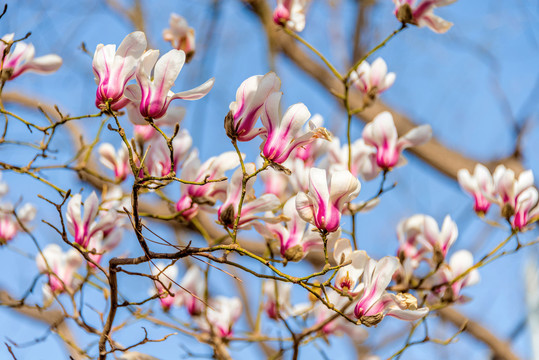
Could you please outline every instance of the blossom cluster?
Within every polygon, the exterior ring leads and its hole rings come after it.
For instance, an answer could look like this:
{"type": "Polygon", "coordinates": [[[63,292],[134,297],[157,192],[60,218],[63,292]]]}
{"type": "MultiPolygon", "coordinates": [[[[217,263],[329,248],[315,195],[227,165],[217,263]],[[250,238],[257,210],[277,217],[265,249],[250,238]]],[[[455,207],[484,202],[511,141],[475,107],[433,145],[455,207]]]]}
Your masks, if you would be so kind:
{"type": "Polygon", "coordinates": [[[489,210],[492,204],[498,205],[500,210],[500,215],[510,223],[512,228],[517,231],[525,231],[538,219],[539,213],[539,194],[537,188],[533,186],[534,182],[534,177],[531,170],[524,171],[517,177],[514,171],[505,167],[504,165],[499,165],[492,174],[483,164],[477,164],[472,175],[467,169],[461,169],[458,173],[458,180],[462,188],[474,197],[474,209],[479,215],[484,216],[489,210]]]}
{"type": "MultiPolygon", "coordinates": [[[[201,251],[212,261],[246,267],[226,257],[230,254],[246,255],[274,272],[270,275],[251,273],[269,279],[260,284],[265,303],[260,305],[269,319],[281,322],[291,317],[308,321],[321,336],[348,334],[359,342],[369,335],[365,327],[377,326],[388,316],[412,322],[426,317],[430,309],[466,301],[463,289],[480,281],[471,252],[452,248],[458,236],[457,224],[447,215],[441,226],[429,215],[417,214],[401,221],[397,227],[398,248],[395,255],[374,259],[356,244],[355,222],[351,233],[345,229],[359,212],[369,211],[381,201],[387,174],[406,163],[403,150],[427,143],[433,134],[429,125],[422,125],[400,135],[391,112],[381,112],[365,125],[359,138],[343,143],[323,126],[324,118],[312,114],[304,103],[295,103],[281,111],[288,96],[281,91],[281,80],[276,72],[251,76],[240,83],[224,117],[224,132],[235,148],[203,160],[189,132],[178,125],[188,111],[170,106],[173,99],[198,100],[210,93],[214,78],[193,89],[174,93],[172,89],[183,67],[195,53],[194,31],[183,17],[173,13],[163,37],[173,48],[161,57],[159,50],[147,49],[146,35],[139,30],[126,36],[119,46],[97,44],[92,64],[97,86],[95,102],[100,114],[115,119],[122,144],[102,143],[96,146],[100,163],[113,173],[111,177],[95,176],[111,185],[102,195],[65,192],[64,204],[58,205],[64,231],[58,231],[70,249],[65,251],[57,244],[46,245],[35,257],[37,269],[47,277],[42,289],[45,306],[65,293],[73,297],[98,270],[110,279],[112,268],[106,271],[103,260],[120,245],[127,223],[132,224],[140,243],[144,243],[141,217],[178,221],[205,232],[198,218],[210,217],[228,235],[219,239],[206,239],[208,247],[201,251]],[[316,251],[325,262],[320,271],[302,278],[283,274],[291,262],[299,262],[316,251]],[[154,214],[139,214],[137,206],[140,195],[160,196],[174,213],[167,218],[154,214]],[[237,231],[249,230],[266,242],[263,257],[241,248],[237,231]],[[362,183],[380,179],[380,191],[370,198],[359,200],[362,183]],[[309,292],[309,302],[292,303],[293,284],[299,283],[309,292]],[[260,153],[255,163],[239,148],[249,141],[257,144],[260,153]],[[134,177],[130,203],[126,201],[125,183],[134,177]],[[118,118],[126,114],[132,126],[125,133],[118,118]],[[179,193],[168,194],[164,187],[179,182],[179,193]],[[79,272],[86,261],[86,278],[79,272]],[[222,258],[212,255],[223,250],[222,258]]],[[[196,265],[188,266],[180,281],[180,259],[197,252],[190,242],[176,253],[157,257],[172,262],[153,261],[147,243],[142,257],[131,259],[133,264],[148,263],[152,281],[147,300],[157,300],[165,314],[184,308],[197,331],[230,341],[235,333],[233,326],[241,317],[243,305],[239,298],[217,295],[208,282],[208,276],[196,265]]],[[[539,193],[530,170],[517,175],[500,164],[493,173],[478,163],[473,174],[464,169],[458,172],[459,183],[474,199],[474,211],[484,216],[495,203],[514,233],[527,230],[539,217],[539,193]]],[[[364,104],[358,113],[372,105],[397,79],[381,57],[369,64],[366,60],[352,67],[343,82],[345,89],[359,92],[364,104]]],[[[34,59],[34,48],[19,41],[11,53],[12,33],[1,39],[4,51],[2,81],[12,80],[25,71],[52,72],[62,64],[56,54],[34,59]]],[[[447,31],[451,24],[433,14],[434,8],[455,2],[451,0],[428,1],[394,0],[396,16],[401,23],[428,27],[439,33],[447,31]]],[[[35,217],[35,208],[26,204],[16,211],[9,203],[0,205],[0,244],[10,242],[35,217]]],[[[308,0],[278,0],[272,19],[289,33],[303,31],[308,0]]],[[[1,184],[0,197],[8,188],[1,184]]]]}

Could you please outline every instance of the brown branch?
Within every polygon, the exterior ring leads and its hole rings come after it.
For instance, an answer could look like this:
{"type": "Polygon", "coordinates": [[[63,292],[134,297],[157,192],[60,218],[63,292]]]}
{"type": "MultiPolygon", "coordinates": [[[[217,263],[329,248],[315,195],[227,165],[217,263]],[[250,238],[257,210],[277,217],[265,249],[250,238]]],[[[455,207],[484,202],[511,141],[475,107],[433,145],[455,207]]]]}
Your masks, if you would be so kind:
{"type": "Polygon", "coordinates": [[[519,357],[512,352],[509,344],[501,340],[489,330],[477,322],[470,320],[456,310],[451,308],[446,308],[439,311],[440,317],[443,321],[450,322],[456,326],[460,327],[467,322],[465,330],[468,333],[478,340],[489,346],[493,353],[496,359],[503,360],[519,360],[519,357]]]}

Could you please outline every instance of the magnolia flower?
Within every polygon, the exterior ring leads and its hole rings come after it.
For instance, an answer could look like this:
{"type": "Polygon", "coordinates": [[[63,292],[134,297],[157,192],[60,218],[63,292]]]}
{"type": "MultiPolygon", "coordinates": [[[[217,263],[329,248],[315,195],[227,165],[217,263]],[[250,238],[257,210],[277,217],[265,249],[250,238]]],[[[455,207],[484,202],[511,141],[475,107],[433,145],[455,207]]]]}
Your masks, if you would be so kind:
{"type": "MultiPolygon", "coordinates": [[[[328,145],[332,143],[331,141],[325,141],[326,139],[322,138],[318,138],[313,141],[296,148],[295,152],[293,152],[293,158],[297,159],[301,159],[305,165],[311,167],[319,157],[326,153],[328,145]]],[[[313,124],[316,128],[320,128],[324,121],[321,115],[315,113],[308,123],[309,125],[313,124]]]]}
{"type": "MultiPolygon", "coordinates": [[[[265,194],[257,198],[254,197],[254,192],[253,187],[254,177],[247,182],[245,191],[247,195],[244,200],[241,210],[240,219],[238,223],[238,228],[245,228],[250,226],[250,223],[258,219],[268,221],[276,220],[272,218],[255,216],[257,213],[269,211],[273,210],[280,206],[280,201],[274,194],[265,194]]],[[[217,212],[219,221],[232,229],[238,215],[237,213],[242,191],[243,171],[239,167],[234,173],[227,188],[227,197],[217,212]]],[[[248,174],[254,173],[256,169],[254,163],[247,163],[244,168],[248,174]]]]}
{"type": "Polygon", "coordinates": [[[444,33],[448,31],[453,24],[433,14],[434,9],[441,6],[446,6],[457,1],[458,0],[421,0],[418,5],[415,0],[392,0],[395,4],[395,14],[398,20],[404,23],[409,23],[421,27],[426,26],[436,33],[444,33]]]}
{"type": "Polygon", "coordinates": [[[28,44],[21,41],[17,42],[13,50],[9,49],[9,52],[5,53],[8,46],[13,43],[14,34],[10,33],[2,37],[0,44],[0,53],[2,57],[1,81],[13,80],[24,72],[49,73],[55,72],[62,64],[62,59],[57,55],[51,54],[35,58],[34,59],[35,51],[33,44],[28,44]]]}
{"type": "Polygon", "coordinates": [[[196,320],[202,330],[208,332],[212,331],[222,338],[227,338],[233,335],[232,325],[238,320],[241,315],[242,309],[242,304],[239,298],[230,298],[222,296],[219,296],[210,300],[207,309],[207,321],[202,317],[197,317],[196,320]]]}
{"type": "Polygon", "coordinates": [[[43,294],[46,304],[52,300],[54,294],[59,294],[65,291],[72,292],[76,286],[76,279],[74,275],[76,271],[82,264],[82,258],[78,251],[72,248],[68,251],[64,253],[58,245],[54,244],[50,244],[45,247],[41,253],[36,255],[36,263],[37,267],[40,272],[48,275],[48,282],[43,285],[43,294]]]}
{"type": "Polygon", "coordinates": [[[123,95],[127,84],[133,78],[140,59],[147,46],[146,38],[144,33],[140,31],[136,31],[126,36],[120,45],[117,50],[114,44],[105,45],[101,44],[97,45],[92,64],[96,82],[98,86],[96,94],[96,106],[104,111],[109,107],[113,110],[118,110],[124,107],[130,101],[123,95]]]}
{"type": "Polygon", "coordinates": [[[326,232],[335,232],[339,227],[341,214],[346,204],[348,203],[359,195],[361,185],[358,179],[353,176],[349,171],[345,170],[334,171],[328,183],[326,170],[316,168],[312,168],[310,172],[309,193],[299,192],[296,198],[296,204],[297,210],[301,218],[314,225],[320,230],[326,232]]]}
{"type": "MultiPolygon", "coordinates": [[[[206,180],[216,180],[224,177],[225,172],[238,166],[239,162],[238,155],[234,152],[226,152],[216,157],[212,157],[202,164],[198,158],[198,152],[195,148],[190,154],[184,163],[181,175],[182,179],[192,182],[202,182],[206,180]]],[[[181,191],[183,195],[176,204],[176,210],[181,213],[186,220],[191,220],[198,212],[200,206],[212,207],[217,200],[224,200],[226,193],[227,183],[223,181],[221,182],[211,182],[203,185],[181,184],[181,191]]]]}
{"type": "MultiPolygon", "coordinates": [[[[287,160],[283,165],[291,171],[291,174],[287,178],[291,185],[292,189],[296,192],[309,192],[309,185],[310,171],[312,167],[308,166],[303,160],[296,158],[287,160]]],[[[283,171],[279,173],[284,174],[283,171]]]]}
{"type": "Polygon", "coordinates": [[[225,119],[225,128],[228,136],[239,141],[248,141],[265,131],[262,128],[254,129],[255,124],[263,109],[264,104],[269,96],[280,89],[281,82],[274,72],[270,72],[265,75],[257,75],[249,78],[242,82],[236,93],[236,100],[229,105],[230,112],[225,119]]]}
{"type": "MultiPolygon", "coordinates": [[[[289,178],[286,174],[281,171],[276,170],[270,167],[268,167],[258,175],[264,184],[264,193],[269,193],[273,194],[283,201],[291,196],[287,190],[289,182],[289,178]]],[[[259,166],[261,165],[262,161],[260,161],[259,166]]],[[[260,157],[257,159],[262,160],[260,157]]]]}
{"type": "Polygon", "coordinates": [[[387,66],[385,62],[382,58],[377,58],[370,66],[367,61],[363,61],[356,70],[352,72],[350,78],[353,84],[364,96],[364,101],[366,106],[376,99],[377,96],[392,86],[395,80],[396,76],[394,72],[388,73],[387,70],[387,66]]]}
{"type": "Polygon", "coordinates": [[[273,13],[273,19],[276,24],[285,26],[297,32],[301,32],[305,26],[305,12],[310,0],[277,0],[277,6],[273,13]]]}
{"type": "Polygon", "coordinates": [[[129,156],[127,147],[123,144],[117,152],[110,143],[103,143],[98,150],[100,156],[99,160],[104,166],[114,171],[115,179],[120,182],[126,179],[129,174],[131,170],[129,162],[129,156]]]}
{"type": "Polygon", "coordinates": [[[488,211],[491,204],[490,202],[484,194],[487,194],[488,198],[492,198],[495,196],[494,191],[494,183],[491,175],[488,169],[481,164],[476,164],[473,175],[470,175],[469,171],[465,169],[460,169],[457,174],[459,183],[462,188],[473,196],[475,201],[474,206],[474,210],[479,214],[486,214],[488,211]]]}
{"type": "Polygon", "coordinates": [[[180,291],[175,284],[175,280],[178,275],[178,269],[176,265],[168,265],[162,262],[157,262],[151,269],[152,275],[158,278],[159,281],[154,281],[155,286],[156,287],[150,290],[150,295],[159,294],[159,300],[164,311],[168,311],[174,304],[178,302],[178,297],[175,296],[180,291]]]}
{"type": "Polygon", "coordinates": [[[434,266],[439,263],[443,262],[451,246],[455,241],[458,235],[458,229],[456,224],[448,214],[444,219],[441,229],[439,229],[437,222],[431,216],[424,216],[424,232],[422,237],[418,237],[423,244],[429,251],[433,253],[433,258],[434,266]]]}
{"type": "Polygon", "coordinates": [[[282,257],[289,261],[300,261],[312,248],[319,248],[323,246],[322,238],[318,232],[313,232],[311,227],[306,230],[307,224],[299,215],[296,209],[296,196],[289,199],[285,204],[283,208],[283,215],[286,219],[286,227],[280,224],[274,224],[268,223],[255,225],[255,229],[267,238],[277,238],[280,243],[280,252],[282,257]]]}
{"type": "Polygon", "coordinates": [[[375,147],[377,151],[376,156],[376,162],[379,167],[385,170],[404,164],[405,160],[401,155],[402,151],[408,147],[420,145],[430,140],[432,133],[430,125],[424,125],[414,128],[402,137],[397,138],[397,133],[392,116],[389,112],[385,111],[376,116],[373,121],[367,124],[364,129],[362,135],[365,143],[375,147]]]}
{"type": "Polygon", "coordinates": [[[378,261],[370,259],[365,267],[362,281],[364,285],[362,294],[355,306],[354,310],[354,314],[365,326],[372,326],[377,324],[387,315],[408,321],[413,321],[425,316],[428,312],[428,307],[417,309],[417,301],[411,294],[393,294],[385,291],[390,282],[399,265],[398,258],[387,256],[378,261]]]}
{"type": "Polygon", "coordinates": [[[149,149],[147,153],[146,160],[149,173],[154,176],[165,176],[169,174],[171,170],[176,171],[180,162],[187,156],[192,144],[192,139],[187,130],[181,130],[172,141],[174,167],[171,169],[171,160],[170,151],[165,140],[161,137],[154,138],[149,144],[149,149]]]}
{"type": "Polygon", "coordinates": [[[195,34],[194,29],[188,26],[186,19],[179,15],[171,12],[169,23],[170,28],[163,30],[163,40],[171,43],[172,47],[178,50],[183,50],[186,55],[186,61],[188,64],[195,52],[195,34]]]}
{"type": "MultiPolygon", "coordinates": [[[[0,204],[0,246],[10,241],[16,236],[18,232],[23,231],[23,228],[19,222],[20,221],[26,228],[34,218],[37,211],[33,205],[29,204],[24,205],[16,212],[17,216],[15,219],[13,205],[9,204],[0,204]]],[[[5,188],[7,191],[7,184],[5,188]]]]}
{"type": "MultiPolygon", "coordinates": [[[[337,317],[333,320],[328,322],[328,319],[335,316],[336,312],[328,308],[325,304],[318,302],[314,308],[313,312],[316,319],[315,324],[324,324],[320,331],[325,335],[338,335],[347,334],[356,343],[360,343],[366,340],[368,333],[366,329],[347,320],[340,316],[337,317]]],[[[346,297],[342,296],[334,290],[327,291],[329,301],[335,308],[347,313],[347,309],[350,305],[350,300],[346,297]]]]}
{"type": "Polygon", "coordinates": [[[191,316],[197,316],[202,313],[204,304],[201,299],[203,298],[205,291],[205,282],[203,274],[199,268],[195,266],[191,266],[186,273],[183,278],[180,285],[183,291],[181,291],[177,294],[178,298],[178,304],[186,306],[187,310],[191,316]]]}
{"type": "Polygon", "coordinates": [[[75,194],[68,203],[67,208],[67,224],[68,230],[74,238],[76,243],[91,251],[90,242],[95,235],[104,239],[109,235],[117,236],[118,234],[114,229],[117,225],[117,215],[116,211],[112,210],[107,211],[105,215],[98,221],[97,220],[99,209],[99,203],[96,193],[92,192],[85,201],[84,206],[84,214],[82,218],[81,211],[82,202],[80,194],[75,194]]]}
{"type": "MultiPolygon", "coordinates": [[[[364,180],[369,181],[376,178],[381,169],[377,164],[376,157],[376,150],[372,146],[366,145],[363,139],[357,139],[352,145],[352,158],[350,172],[356,177],[361,176],[364,180]]],[[[344,144],[341,148],[340,141],[337,137],[329,144],[328,155],[322,162],[324,168],[338,168],[343,170],[348,169],[348,156],[349,158],[348,144],[344,144]]]]}
{"type": "Polygon", "coordinates": [[[452,255],[449,260],[449,263],[443,267],[431,278],[427,279],[426,284],[434,287],[429,296],[429,300],[432,304],[440,297],[446,301],[455,302],[453,301],[462,302],[466,300],[460,293],[464,287],[475,285],[480,279],[479,272],[475,269],[471,271],[465,276],[454,282],[454,280],[474,265],[473,256],[468,250],[459,250],[452,255]],[[434,286],[438,284],[452,283],[451,286],[434,286]]]}
{"type": "Polygon", "coordinates": [[[148,50],[142,55],[140,64],[136,72],[137,85],[131,85],[127,87],[126,95],[129,99],[138,105],[140,113],[144,118],[159,119],[165,115],[172,100],[176,99],[195,100],[202,98],[211,90],[214,82],[213,77],[203,84],[193,89],[178,93],[172,93],[171,89],[185,62],[185,53],[181,50],[174,49],[159,58],[159,50],[148,50]]]}
{"type": "Polygon", "coordinates": [[[264,140],[261,146],[261,150],[264,157],[269,160],[276,163],[281,164],[287,159],[292,151],[299,147],[307,144],[313,141],[317,138],[322,138],[326,140],[331,140],[330,136],[327,130],[321,127],[316,127],[315,123],[309,123],[310,131],[306,132],[302,131],[302,127],[310,117],[310,113],[304,104],[296,104],[289,107],[285,113],[282,119],[279,115],[280,102],[282,93],[278,92],[274,92],[267,98],[261,118],[265,131],[261,135],[264,140]]]}
{"type": "Polygon", "coordinates": [[[416,214],[411,217],[401,220],[397,226],[397,236],[399,243],[399,247],[397,251],[397,254],[408,275],[419,266],[420,262],[426,258],[427,249],[419,244],[423,243],[418,239],[423,236],[424,232],[425,219],[426,215],[420,214],[416,214]]]}
{"type": "Polygon", "coordinates": [[[432,267],[436,267],[444,261],[449,249],[456,239],[458,235],[458,229],[456,224],[448,214],[445,218],[440,230],[435,219],[427,215],[418,214],[402,221],[398,225],[397,230],[397,234],[400,245],[397,253],[406,268],[407,264],[410,270],[416,269],[421,261],[425,260],[429,261],[432,267]],[[432,254],[431,258],[427,257],[432,254]]]}
{"type": "MultiPolygon", "coordinates": [[[[127,108],[128,119],[134,124],[134,134],[135,140],[139,143],[145,143],[157,137],[163,136],[141,116],[137,106],[130,102],[127,108]]],[[[174,127],[182,121],[186,113],[185,108],[179,107],[168,108],[167,113],[161,118],[155,122],[160,128],[165,126],[174,127]]]]}
{"type": "Polygon", "coordinates": [[[513,218],[511,222],[513,229],[516,229],[520,231],[524,230],[532,221],[536,221],[539,214],[539,208],[538,204],[539,196],[537,189],[533,187],[530,187],[523,191],[518,197],[516,201],[515,208],[515,213],[513,218]]]}
{"type": "Polygon", "coordinates": [[[278,281],[265,281],[262,287],[262,291],[266,299],[264,305],[264,309],[268,317],[274,320],[278,320],[281,318],[286,319],[292,312],[292,307],[290,303],[290,299],[292,287],[292,283],[286,283],[278,281]]]}
{"type": "Polygon", "coordinates": [[[362,285],[357,287],[360,278],[369,259],[365,251],[361,251],[357,250],[353,251],[349,239],[340,238],[335,244],[333,255],[336,263],[340,265],[350,261],[351,263],[340,268],[335,277],[335,287],[340,290],[349,292],[352,296],[358,294],[362,289],[362,285]]]}
{"type": "MultiPolygon", "coordinates": [[[[101,208],[108,211],[111,210],[119,212],[124,211],[125,207],[129,212],[131,209],[131,198],[130,193],[126,194],[125,195],[121,187],[122,186],[115,185],[110,187],[104,187],[102,194],[102,201],[101,208]]],[[[118,214],[119,217],[123,214],[118,214]]]]}
{"type": "MultiPolygon", "coordinates": [[[[527,170],[521,173],[517,179],[515,178],[515,174],[513,170],[505,168],[505,165],[498,165],[493,174],[493,178],[496,197],[490,200],[498,203],[501,209],[502,215],[506,218],[508,218],[514,214],[516,204],[519,196],[527,189],[533,186],[534,180],[533,172],[531,170],[527,170]]],[[[488,193],[483,195],[488,197],[488,193]]]]}

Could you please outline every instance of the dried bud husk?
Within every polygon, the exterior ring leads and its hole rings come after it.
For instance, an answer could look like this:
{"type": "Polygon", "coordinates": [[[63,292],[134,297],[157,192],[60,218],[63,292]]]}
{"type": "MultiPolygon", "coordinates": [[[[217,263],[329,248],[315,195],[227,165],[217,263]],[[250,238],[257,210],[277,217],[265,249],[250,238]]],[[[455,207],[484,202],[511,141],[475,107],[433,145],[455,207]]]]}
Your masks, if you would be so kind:
{"type": "Polygon", "coordinates": [[[270,160],[269,166],[273,168],[274,170],[282,172],[289,176],[290,175],[292,174],[291,170],[280,164],[274,162],[270,160]]]}
{"type": "Polygon", "coordinates": [[[185,63],[189,63],[192,59],[195,54],[195,51],[193,50],[190,51],[185,53],[186,57],[185,63]]]}
{"type": "Polygon", "coordinates": [[[410,23],[414,24],[413,19],[413,13],[412,9],[409,4],[404,4],[399,7],[399,8],[396,15],[398,20],[402,23],[410,23]]]}
{"type": "Polygon", "coordinates": [[[13,74],[14,70],[13,68],[5,68],[1,70],[0,75],[0,80],[1,82],[5,82],[9,80],[13,74]]]}
{"type": "Polygon", "coordinates": [[[454,301],[455,300],[454,296],[455,298],[454,292],[451,286],[448,286],[445,291],[443,296],[442,297],[442,301],[448,303],[450,303],[454,301]]]}
{"type": "Polygon", "coordinates": [[[296,262],[300,261],[305,255],[303,251],[303,247],[301,245],[297,245],[295,246],[287,249],[284,254],[284,258],[289,261],[296,262]]]}
{"type": "Polygon", "coordinates": [[[231,204],[221,212],[220,217],[221,222],[225,225],[227,226],[231,226],[234,224],[235,216],[234,206],[231,204]]]}
{"type": "Polygon", "coordinates": [[[400,293],[396,295],[397,299],[406,309],[411,310],[417,310],[417,299],[412,295],[408,293],[400,293]]]}
{"type": "Polygon", "coordinates": [[[374,326],[378,324],[382,321],[383,317],[383,313],[377,313],[379,314],[368,316],[362,316],[360,319],[361,324],[362,324],[368,327],[374,326]]]}
{"type": "Polygon", "coordinates": [[[507,203],[502,207],[501,212],[502,217],[506,218],[504,219],[509,219],[510,217],[514,215],[515,212],[513,206],[507,203]]]}
{"type": "Polygon", "coordinates": [[[232,112],[233,111],[229,111],[225,117],[224,122],[224,126],[226,133],[229,138],[233,140],[237,139],[237,134],[236,130],[234,126],[234,118],[232,112]]]}
{"type": "Polygon", "coordinates": [[[445,257],[439,245],[437,244],[435,244],[433,251],[433,255],[432,259],[437,269],[444,261],[445,259],[445,257]]]}
{"type": "Polygon", "coordinates": [[[215,205],[215,199],[213,199],[209,197],[201,196],[203,197],[192,197],[192,202],[201,205],[207,205],[211,206],[215,205]]]}

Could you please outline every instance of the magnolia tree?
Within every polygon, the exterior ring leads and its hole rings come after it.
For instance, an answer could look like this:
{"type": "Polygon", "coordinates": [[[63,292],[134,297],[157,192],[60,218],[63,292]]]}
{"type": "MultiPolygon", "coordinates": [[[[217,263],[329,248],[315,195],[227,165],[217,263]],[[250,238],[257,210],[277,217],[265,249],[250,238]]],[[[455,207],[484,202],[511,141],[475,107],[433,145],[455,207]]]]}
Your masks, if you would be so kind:
{"type": "MultiPolygon", "coordinates": [[[[242,16],[261,19],[256,28],[269,39],[271,57],[280,52],[318,82],[325,96],[333,97],[337,116],[323,119],[315,105],[307,107],[300,93],[288,92],[286,75],[271,61],[264,71],[240,77],[204,66],[190,67],[212,36],[196,37],[189,18],[171,12],[168,28],[161,23],[162,40],[142,30],[122,33],[120,42],[102,36],[94,50],[83,37],[84,67],[76,81],[96,96],[52,106],[31,96],[17,83],[30,73],[59,73],[72,66],[58,55],[42,55],[42,42],[10,31],[1,38],[2,160],[0,231],[2,257],[22,256],[3,277],[1,299],[5,311],[46,323],[46,336],[6,334],[4,358],[22,356],[52,337],[65,345],[63,351],[74,359],[97,358],[143,359],[209,356],[219,359],[260,357],[294,359],[315,355],[334,359],[349,354],[362,359],[400,358],[429,342],[431,359],[468,333],[482,342],[497,359],[517,359],[510,346],[495,334],[453,309],[474,299],[471,287],[479,282],[483,266],[536,243],[525,235],[539,218],[538,194],[532,172],[519,165],[519,153],[502,161],[482,164],[451,151],[434,139],[430,124],[416,126],[378,99],[391,91],[398,77],[379,52],[397,44],[404,31],[426,36],[430,30],[444,42],[453,24],[436,14],[457,0],[397,0],[380,15],[395,29],[379,40],[364,41],[356,34],[352,62],[338,66],[330,46],[312,44],[301,34],[313,24],[308,0],[238,1],[234,6],[248,8],[242,16]],[[406,149],[451,178],[455,178],[469,198],[460,198],[459,205],[496,230],[485,251],[466,243],[454,247],[459,235],[455,214],[406,213],[397,221],[378,210],[386,201],[399,200],[399,180],[414,176],[406,165],[406,149]],[[181,121],[198,107],[207,107],[207,97],[220,97],[230,105],[214,108],[190,126],[181,121]],[[174,84],[194,69],[205,79],[193,87],[174,84]],[[234,84],[235,93],[211,90],[220,81],[234,84]],[[211,138],[225,145],[196,148],[204,137],[211,138]],[[92,113],[77,112],[77,102],[96,104],[92,113]],[[374,228],[373,217],[381,218],[384,229],[374,228]],[[356,118],[368,123],[357,132],[356,118]],[[10,274],[24,271],[26,282],[10,274]],[[369,242],[384,244],[375,252],[369,242]],[[440,319],[455,324],[448,328],[440,319]]],[[[135,1],[133,7],[110,1],[107,9],[130,20],[137,29],[145,29],[145,4],[135,1]]],[[[355,33],[368,29],[367,15],[373,1],[353,1],[359,14],[355,33]]],[[[250,61],[223,38],[229,48],[218,55],[244,62],[250,61]]],[[[447,200],[432,192],[430,201],[441,209],[447,200]]],[[[36,96],[45,98],[48,90],[42,86],[36,96]]],[[[492,290],[497,298],[507,295],[499,288],[492,290]]],[[[2,22],[11,15],[6,5],[2,22]]]]}

